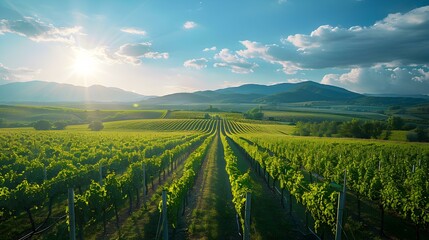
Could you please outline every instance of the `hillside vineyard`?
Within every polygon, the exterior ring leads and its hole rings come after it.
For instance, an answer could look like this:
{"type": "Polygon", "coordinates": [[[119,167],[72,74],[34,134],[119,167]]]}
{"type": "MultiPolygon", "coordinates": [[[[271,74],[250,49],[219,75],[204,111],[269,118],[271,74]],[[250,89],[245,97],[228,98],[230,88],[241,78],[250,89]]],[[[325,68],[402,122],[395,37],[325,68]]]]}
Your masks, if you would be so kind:
{"type": "Polygon", "coordinates": [[[392,235],[398,232],[387,221],[404,222],[413,232],[398,233],[397,238],[426,238],[419,235],[422,229],[429,224],[429,148],[424,144],[344,139],[330,139],[296,137],[284,134],[278,124],[264,125],[250,122],[221,119],[161,119],[114,122],[107,126],[113,131],[93,132],[78,130],[39,132],[24,129],[0,131],[0,187],[0,233],[3,240],[35,236],[39,239],[69,238],[70,231],[74,230],[77,238],[88,239],[108,238],[141,239],[165,238],[167,233],[169,239],[190,239],[206,236],[220,238],[241,239],[248,231],[252,239],[264,239],[286,233],[293,238],[303,239],[309,234],[332,239],[339,229],[341,235],[357,234],[356,238],[392,235]],[[214,218],[226,211],[233,211],[231,219],[218,220],[216,229],[196,221],[198,214],[205,215],[204,211],[195,210],[208,194],[230,201],[227,206],[212,205],[214,218]],[[269,214],[259,211],[268,201],[257,202],[263,198],[274,200],[275,209],[286,216],[284,220],[272,219],[268,222],[257,218],[269,214]],[[228,184],[226,196],[219,196],[217,192],[197,191],[223,179],[221,172],[226,172],[224,179],[228,184]],[[338,227],[338,196],[343,190],[344,179],[347,187],[346,203],[342,226],[338,227]],[[351,226],[357,219],[361,220],[366,228],[373,229],[367,233],[358,233],[358,226],[351,226]],[[284,229],[269,229],[269,224],[284,224],[284,229]],[[74,192],[74,198],[68,200],[68,188],[74,192]],[[235,223],[230,226],[223,225],[222,221],[235,223]],[[246,216],[251,220],[246,231],[246,216]],[[251,198],[252,203],[247,210],[246,204],[251,198]],[[161,202],[164,189],[166,202],[161,202]],[[210,166],[218,172],[211,174],[210,166]],[[73,211],[68,207],[72,199],[73,211]],[[376,211],[368,214],[368,208],[376,211]]]}

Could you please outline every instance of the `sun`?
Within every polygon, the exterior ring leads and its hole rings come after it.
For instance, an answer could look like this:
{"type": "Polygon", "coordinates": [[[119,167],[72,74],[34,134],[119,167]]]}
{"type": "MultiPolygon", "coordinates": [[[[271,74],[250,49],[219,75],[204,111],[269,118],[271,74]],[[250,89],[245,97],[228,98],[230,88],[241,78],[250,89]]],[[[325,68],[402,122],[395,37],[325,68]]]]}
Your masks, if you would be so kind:
{"type": "Polygon", "coordinates": [[[95,55],[89,51],[81,49],[75,52],[74,61],[72,67],[72,69],[73,73],[79,76],[84,77],[90,77],[95,75],[98,70],[98,61],[95,55]]]}

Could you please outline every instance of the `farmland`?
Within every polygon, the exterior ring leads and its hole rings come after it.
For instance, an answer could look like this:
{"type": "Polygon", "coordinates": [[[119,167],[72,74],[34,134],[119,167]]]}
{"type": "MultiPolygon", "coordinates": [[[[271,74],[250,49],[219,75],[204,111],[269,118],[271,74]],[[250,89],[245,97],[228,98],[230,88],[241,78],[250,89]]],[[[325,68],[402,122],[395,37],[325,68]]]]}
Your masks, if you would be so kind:
{"type": "Polygon", "coordinates": [[[1,223],[0,234],[6,239],[24,238],[49,239],[56,235],[68,239],[69,226],[67,190],[73,188],[76,236],[86,239],[113,238],[137,239],[161,237],[160,210],[162,189],[167,191],[167,218],[170,238],[179,239],[219,238],[240,239],[244,231],[246,193],[251,193],[250,232],[252,239],[271,239],[275,237],[301,239],[319,237],[333,238],[336,230],[338,197],[346,170],[347,192],[342,234],[356,239],[383,237],[398,239],[416,239],[428,233],[429,149],[427,144],[386,141],[304,137],[292,136],[293,126],[252,121],[234,120],[217,117],[213,119],[156,119],[107,122],[102,132],[90,132],[85,125],[69,126],[65,131],[36,131],[30,128],[0,130],[1,146],[1,223]]]}

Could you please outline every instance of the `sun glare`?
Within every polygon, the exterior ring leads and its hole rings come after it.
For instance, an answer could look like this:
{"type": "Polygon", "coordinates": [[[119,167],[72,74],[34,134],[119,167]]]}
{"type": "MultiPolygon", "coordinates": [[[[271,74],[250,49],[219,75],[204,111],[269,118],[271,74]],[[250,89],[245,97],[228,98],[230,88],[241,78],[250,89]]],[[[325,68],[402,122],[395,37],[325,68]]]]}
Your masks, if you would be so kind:
{"type": "Polygon", "coordinates": [[[91,52],[84,50],[80,50],[75,53],[74,62],[72,66],[73,73],[79,76],[84,77],[89,77],[94,75],[97,71],[98,66],[98,62],[96,58],[91,52]]]}

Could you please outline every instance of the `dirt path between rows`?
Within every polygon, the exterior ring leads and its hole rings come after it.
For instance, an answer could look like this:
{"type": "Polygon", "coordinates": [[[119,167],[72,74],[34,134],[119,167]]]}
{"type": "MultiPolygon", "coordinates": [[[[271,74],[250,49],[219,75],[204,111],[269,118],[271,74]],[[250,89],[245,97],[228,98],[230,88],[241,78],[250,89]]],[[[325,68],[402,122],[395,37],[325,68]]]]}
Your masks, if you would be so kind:
{"type": "Polygon", "coordinates": [[[225,165],[223,147],[218,133],[212,143],[206,158],[197,178],[196,183],[190,193],[189,204],[185,212],[184,224],[186,229],[185,233],[182,238],[189,239],[240,239],[238,233],[238,229],[236,221],[235,212],[232,202],[232,196],[228,176],[225,169],[225,165]]]}

